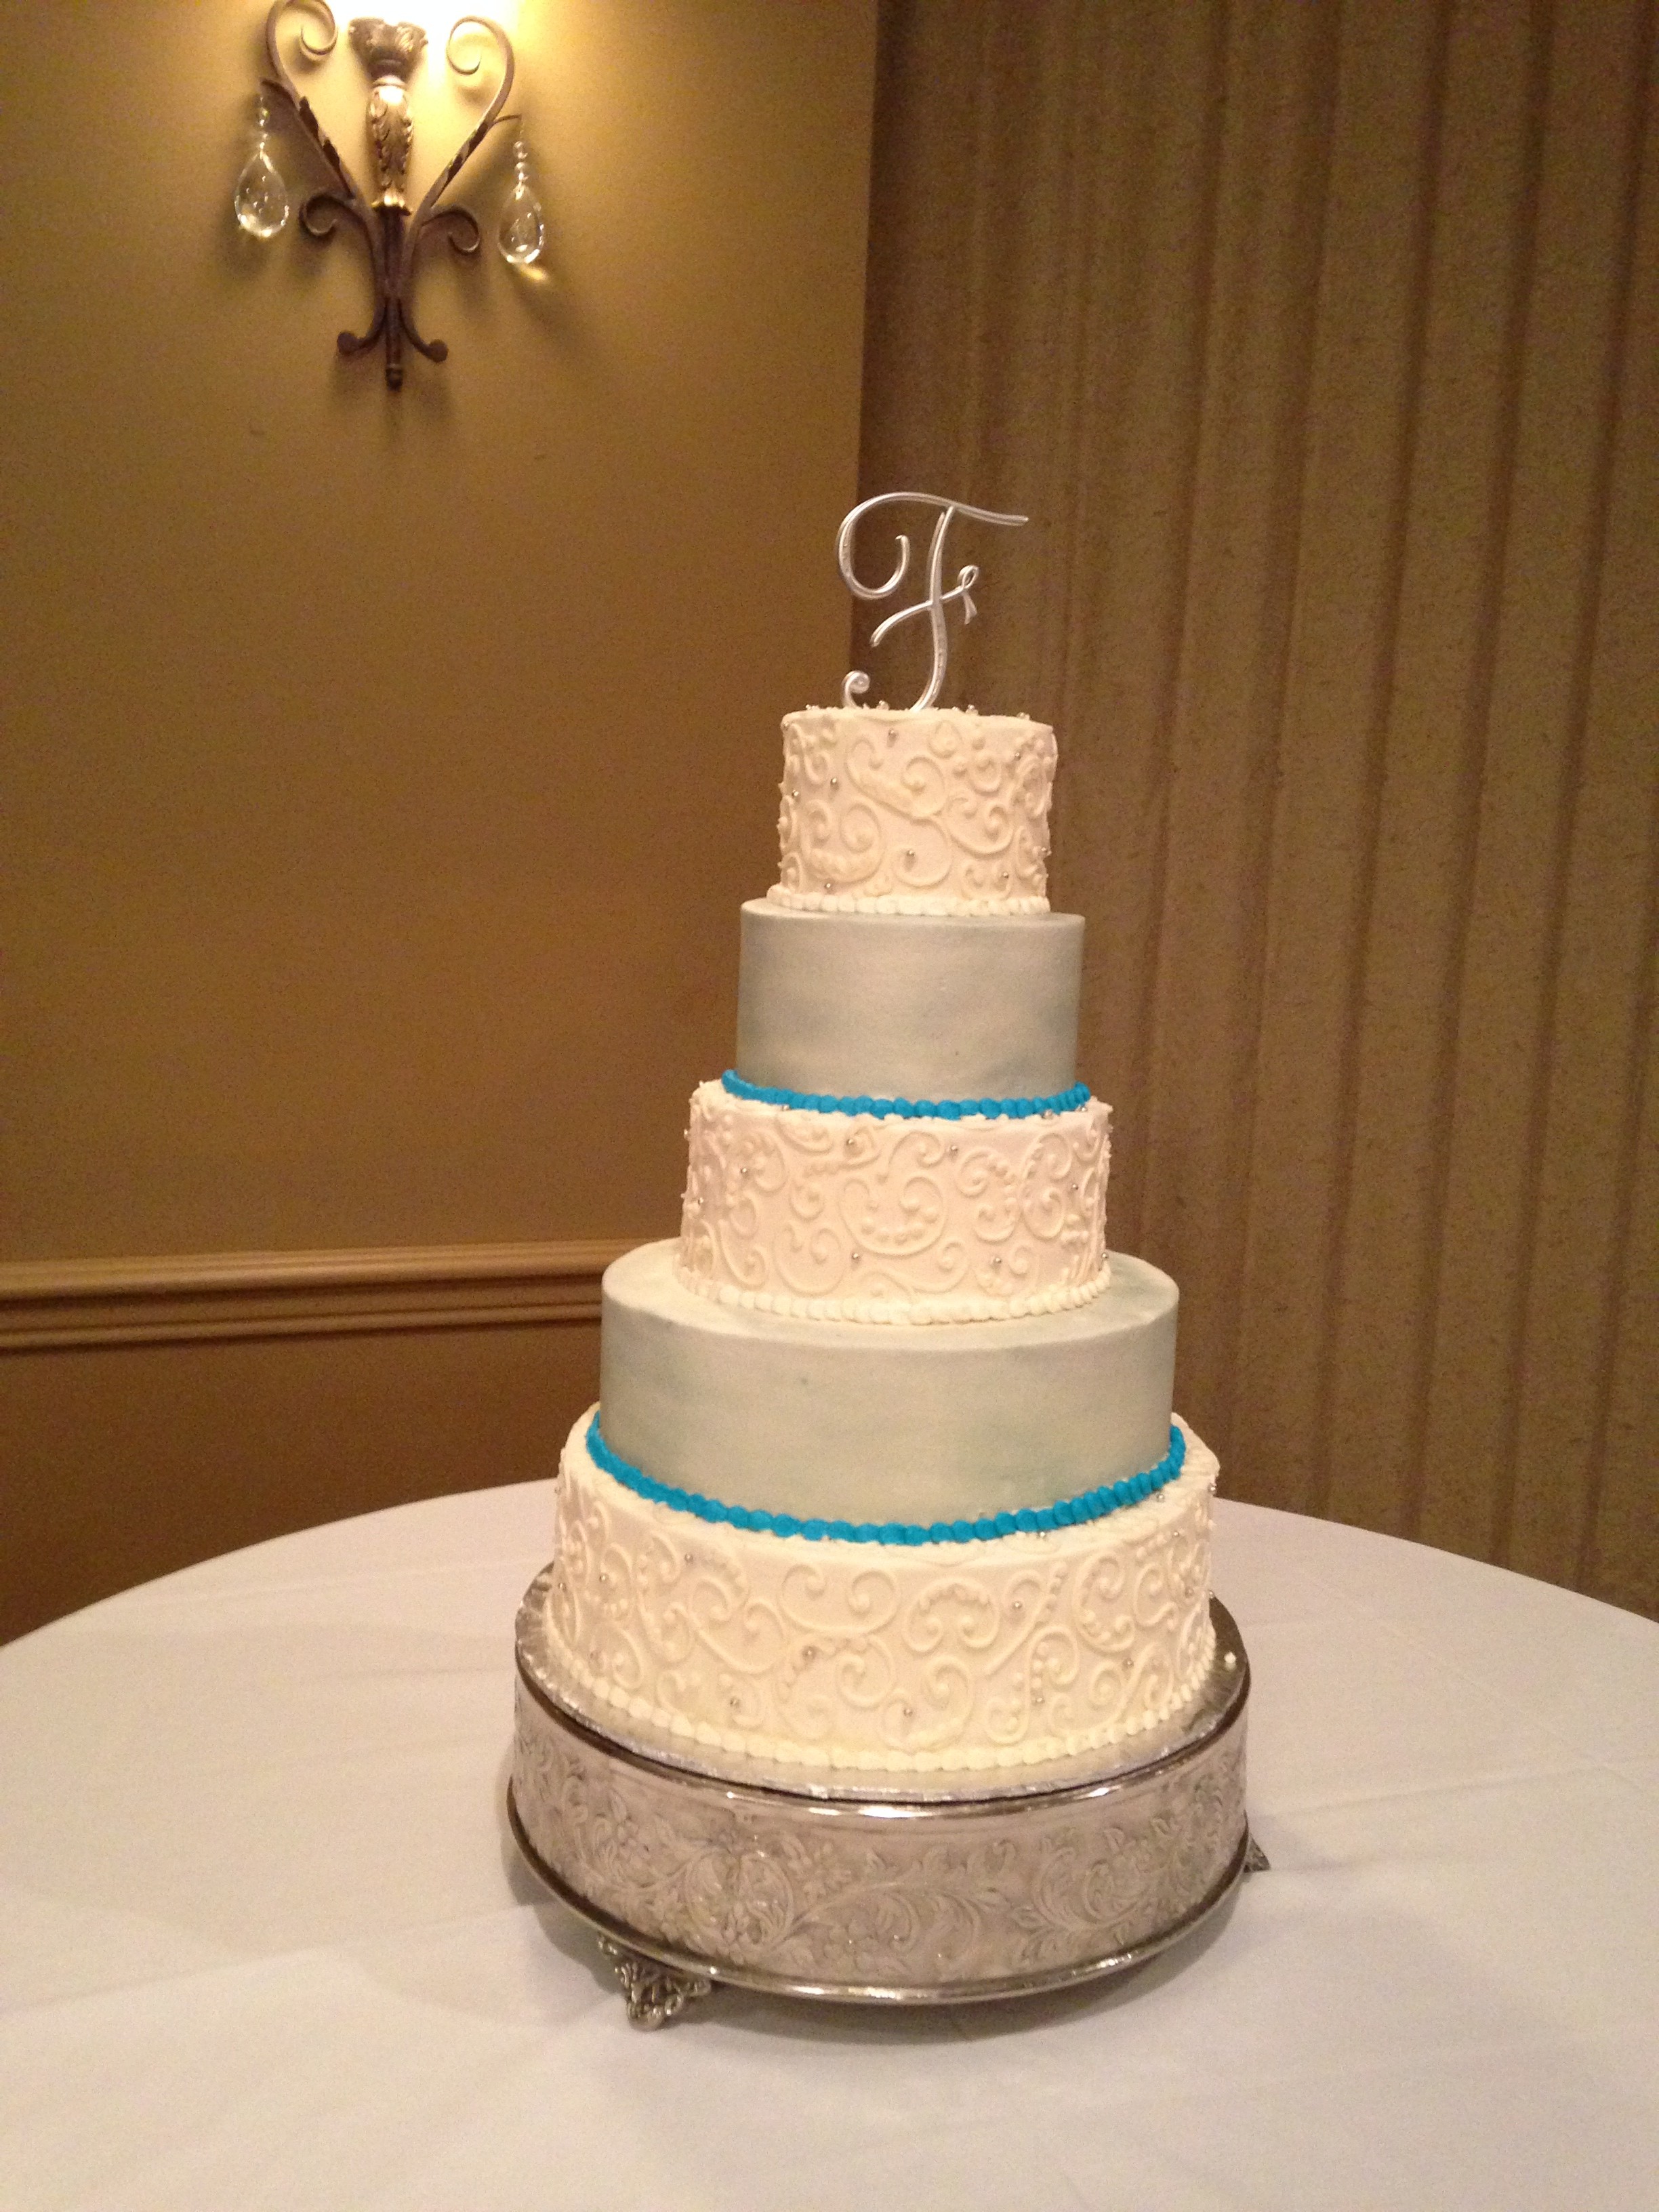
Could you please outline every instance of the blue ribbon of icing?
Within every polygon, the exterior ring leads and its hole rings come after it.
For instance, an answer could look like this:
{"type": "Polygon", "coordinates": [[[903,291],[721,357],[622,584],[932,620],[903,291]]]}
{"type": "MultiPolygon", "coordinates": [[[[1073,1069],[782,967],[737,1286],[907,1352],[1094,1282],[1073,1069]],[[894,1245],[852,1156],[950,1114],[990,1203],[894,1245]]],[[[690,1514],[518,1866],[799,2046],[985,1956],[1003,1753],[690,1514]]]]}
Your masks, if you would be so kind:
{"type": "Polygon", "coordinates": [[[776,1086],[751,1084],[730,1069],[720,1079],[728,1093],[740,1099],[793,1109],[848,1115],[957,1121],[969,1115],[988,1118],[1026,1118],[1079,1109],[1088,1103],[1091,1095],[1085,1085],[1079,1083],[1059,1093],[1042,1097],[941,1101],[918,1101],[879,1097],[805,1093],[776,1086]]]}
{"type": "Polygon", "coordinates": [[[1089,1522],[1152,1497],[1180,1474],[1185,1456],[1185,1438],[1178,1427],[1171,1425],[1169,1453],[1152,1468],[1113,1483],[1098,1486],[1054,1505],[927,1525],[897,1522],[853,1524],[845,1521],[800,1516],[732,1505],[659,1482],[618,1456],[604,1439],[597,1411],[586,1431],[586,1447],[594,1462],[635,1495],[707,1522],[779,1535],[799,1535],[809,1540],[823,1540],[913,1547],[946,1542],[988,1541],[1016,1533],[1041,1533],[1089,1522]]]}

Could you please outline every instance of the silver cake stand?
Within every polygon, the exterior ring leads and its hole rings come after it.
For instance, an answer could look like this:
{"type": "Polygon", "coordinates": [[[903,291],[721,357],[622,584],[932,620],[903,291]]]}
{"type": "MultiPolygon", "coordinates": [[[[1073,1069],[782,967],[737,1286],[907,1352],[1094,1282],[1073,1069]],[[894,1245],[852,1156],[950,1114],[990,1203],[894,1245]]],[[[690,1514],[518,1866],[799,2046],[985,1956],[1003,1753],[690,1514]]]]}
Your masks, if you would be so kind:
{"type": "Polygon", "coordinates": [[[1250,1839],[1243,1799],[1248,1661],[1232,1617],[1212,1600],[1216,1654],[1200,1698],[1175,1726],[1113,1752],[928,1787],[872,1788],[868,1778],[757,1783],[744,1765],[670,1737],[599,1725],[570,1705],[553,1665],[543,1624],[550,1566],[527,1591],[517,1625],[517,1722],[507,1813],[520,1849],[548,1887],[598,1932],[637,2027],[656,2027],[720,1982],[793,1997],[872,2004],[930,2005],[1023,1996],[1125,1972],[1190,1933],[1224,1904],[1246,1873],[1267,1863],[1250,1839]]]}

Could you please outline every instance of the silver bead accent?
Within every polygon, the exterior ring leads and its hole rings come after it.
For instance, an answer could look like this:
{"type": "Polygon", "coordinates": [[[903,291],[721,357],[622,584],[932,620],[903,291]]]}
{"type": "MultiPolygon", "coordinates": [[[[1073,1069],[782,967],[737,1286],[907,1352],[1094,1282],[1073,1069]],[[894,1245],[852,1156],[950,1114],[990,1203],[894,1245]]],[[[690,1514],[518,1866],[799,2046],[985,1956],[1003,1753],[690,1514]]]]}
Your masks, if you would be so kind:
{"type": "Polygon", "coordinates": [[[839,788],[839,779],[834,775],[830,780],[829,787],[832,791],[839,788]]]}

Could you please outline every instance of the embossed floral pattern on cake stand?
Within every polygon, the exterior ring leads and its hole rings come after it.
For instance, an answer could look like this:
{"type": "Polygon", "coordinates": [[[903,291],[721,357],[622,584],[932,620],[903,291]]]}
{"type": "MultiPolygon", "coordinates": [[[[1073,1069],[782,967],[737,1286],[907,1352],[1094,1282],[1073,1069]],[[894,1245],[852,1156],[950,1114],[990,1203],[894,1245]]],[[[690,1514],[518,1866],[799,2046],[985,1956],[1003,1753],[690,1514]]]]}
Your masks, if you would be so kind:
{"type": "Polygon", "coordinates": [[[1212,1659],[1197,1703],[1182,1722],[1151,1740],[1144,1759],[1040,1769],[1030,1785],[1000,1796],[963,1790],[908,1798],[754,1785],[586,1726],[563,1705],[562,1679],[545,1644],[547,1577],[527,1592],[519,1632],[518,1723],[509,1810],[520,1843],[546,1881],[617,1947],[637,1946],[701,1987],[708,1977],[799,1996],[921,2003],[1009,1996],[1122,1971],[1188,1932],[1223,1903],[1252,1862],[1243,1801],[1247,1665],[1231,1620],[1217,1606],[1212,1659]]]}

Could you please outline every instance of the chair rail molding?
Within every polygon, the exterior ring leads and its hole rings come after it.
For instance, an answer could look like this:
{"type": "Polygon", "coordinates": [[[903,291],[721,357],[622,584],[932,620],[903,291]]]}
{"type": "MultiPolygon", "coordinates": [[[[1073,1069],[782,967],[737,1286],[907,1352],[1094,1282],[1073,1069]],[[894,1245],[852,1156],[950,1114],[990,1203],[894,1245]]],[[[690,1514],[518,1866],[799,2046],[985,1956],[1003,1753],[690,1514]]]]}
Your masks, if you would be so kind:
{"type": "Polygon", "coordinates": [[[594,1238],[494,1244],[39,1261],[0,1265],[0,1352],[222,1340],[596,1322],[599,1316],[602,1272],[639,1239],[594,1238]]]}

